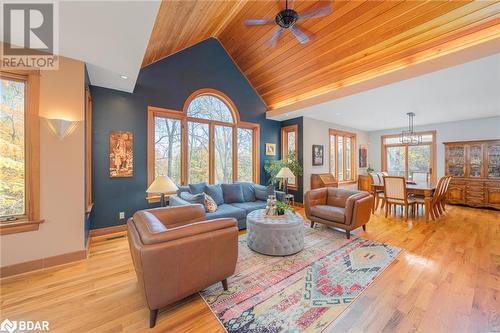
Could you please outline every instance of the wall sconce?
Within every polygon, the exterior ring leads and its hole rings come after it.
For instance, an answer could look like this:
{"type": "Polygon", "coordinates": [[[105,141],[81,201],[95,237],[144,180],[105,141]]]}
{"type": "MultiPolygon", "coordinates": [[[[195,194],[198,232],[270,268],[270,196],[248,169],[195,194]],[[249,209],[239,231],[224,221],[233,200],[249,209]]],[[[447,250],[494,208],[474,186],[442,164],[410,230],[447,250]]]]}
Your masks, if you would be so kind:
{"type": "Polygon", "coordinates": [[[47,122],[49,127],[56,136],[61,140],[70,135],[76,128],[78,124],[78,121],[72,121],[61,119],[52,119],[44,118],[47,122]]]}

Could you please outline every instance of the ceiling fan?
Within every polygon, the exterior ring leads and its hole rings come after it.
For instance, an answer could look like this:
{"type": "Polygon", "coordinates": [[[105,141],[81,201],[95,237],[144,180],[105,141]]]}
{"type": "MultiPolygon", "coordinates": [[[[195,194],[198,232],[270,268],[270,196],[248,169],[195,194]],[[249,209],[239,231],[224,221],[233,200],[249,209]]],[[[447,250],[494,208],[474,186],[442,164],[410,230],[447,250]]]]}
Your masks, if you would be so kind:
{"type": "Polygon", "coordinates": [[[285,1],[285,9],[282,10],[276,15],[274,19],[249,19],[245,20],[245,24],[251,26],[260,25],[277,24],[279,27],[269,41],[270,46],[274,47],[281,35],[286,29],[290,29],[292,33],[298,40],[302,44],[309,42],[313,37],[312,33],[306,31],[305,29],[298,26],[297,22],[307,19],[322,17],[330,14],[333,10],[329,0],[327,5],[315,8],[309,11],[303,13],[299,13],[292,8],[289,8],[288,4],[288,0],[285,1]]]}

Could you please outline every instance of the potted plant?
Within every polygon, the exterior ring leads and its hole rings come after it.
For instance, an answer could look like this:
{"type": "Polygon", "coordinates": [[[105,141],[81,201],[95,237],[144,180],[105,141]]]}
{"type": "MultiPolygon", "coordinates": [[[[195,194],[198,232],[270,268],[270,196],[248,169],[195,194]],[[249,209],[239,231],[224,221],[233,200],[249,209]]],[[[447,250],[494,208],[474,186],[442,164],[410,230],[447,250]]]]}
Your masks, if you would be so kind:
{"type": "Polygon", "coordinates": [[[278,215],[284,215],[286,212],[287,211],[295,212],[295,210],[290,206],[284,202],[282,201],[277,201],[276,206],[276,211],[278,215]]]}
{"type": "Polygon", "coordinates": [[[296,153],[290,152],[285,160],[276,160],[272,159],[270,160],[266,160],[264,165],[264,169],[267,174],[269,178],[268,183],[274,185],[278,184],[278,188],[282,188],[281,179],[277,179],[276,176],[282,167],[288,167],[292,172],[296,176],[303,176],[303,167],[295,156],[296,153]]]}

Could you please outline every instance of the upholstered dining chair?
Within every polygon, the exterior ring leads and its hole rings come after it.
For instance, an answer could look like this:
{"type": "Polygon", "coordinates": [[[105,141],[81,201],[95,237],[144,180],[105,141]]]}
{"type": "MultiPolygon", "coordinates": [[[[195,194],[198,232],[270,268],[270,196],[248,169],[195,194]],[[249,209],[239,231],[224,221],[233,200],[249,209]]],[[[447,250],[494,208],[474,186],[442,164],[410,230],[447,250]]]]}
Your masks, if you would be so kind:
{"type": "MultiPolygon", "coordinates": [[[[377,210],[380,201],[382,202],[381,207],[382,210],[384,207],[384,192],[385,191],[381,190],[372,189],[371,193],[374,197],[373,212],[377,210]]],[[[378,173],[370,172],[369,175],[373,184],[375,185],[379,185],[383,184],[383,180],[379,177],[378,173]]]]}
{"type": "Polygon", "coordinates": [[[412,212],[414,212],[415,202],[413,198],[409,198],[406,187],[406,181],[404,177],[398,176],[384,176],[384,186],[385,208],[385,217],[387,217],[389,212],[393,206],[401,206],[404,210],[404,216],[405,222],[408,218],[409,207],[412,206],[412,212]]]}
{"type": "Polygon", "coordinates": [[[427,183],[429,178],[429,174],[425,172],[414,172],[412,175],[412,180],[416,183],[427,183]]]}

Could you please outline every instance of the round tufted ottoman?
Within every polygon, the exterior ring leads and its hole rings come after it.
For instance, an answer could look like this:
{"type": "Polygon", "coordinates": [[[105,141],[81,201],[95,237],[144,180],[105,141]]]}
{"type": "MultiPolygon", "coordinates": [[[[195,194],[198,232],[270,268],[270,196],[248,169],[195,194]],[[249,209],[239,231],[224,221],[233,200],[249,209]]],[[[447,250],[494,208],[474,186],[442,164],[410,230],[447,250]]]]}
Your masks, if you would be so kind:
{"type": "Polygon", "coordinates": [[[275,256],[282,256],[294,254],[301,251],[304,247],[304,221],[300,215],[288,211],[284,217],[269,217],[265,215],[265,210],[261,209],[253,211],[247,215],[247,243],[250,249],[263,254],[275,256]]]}

